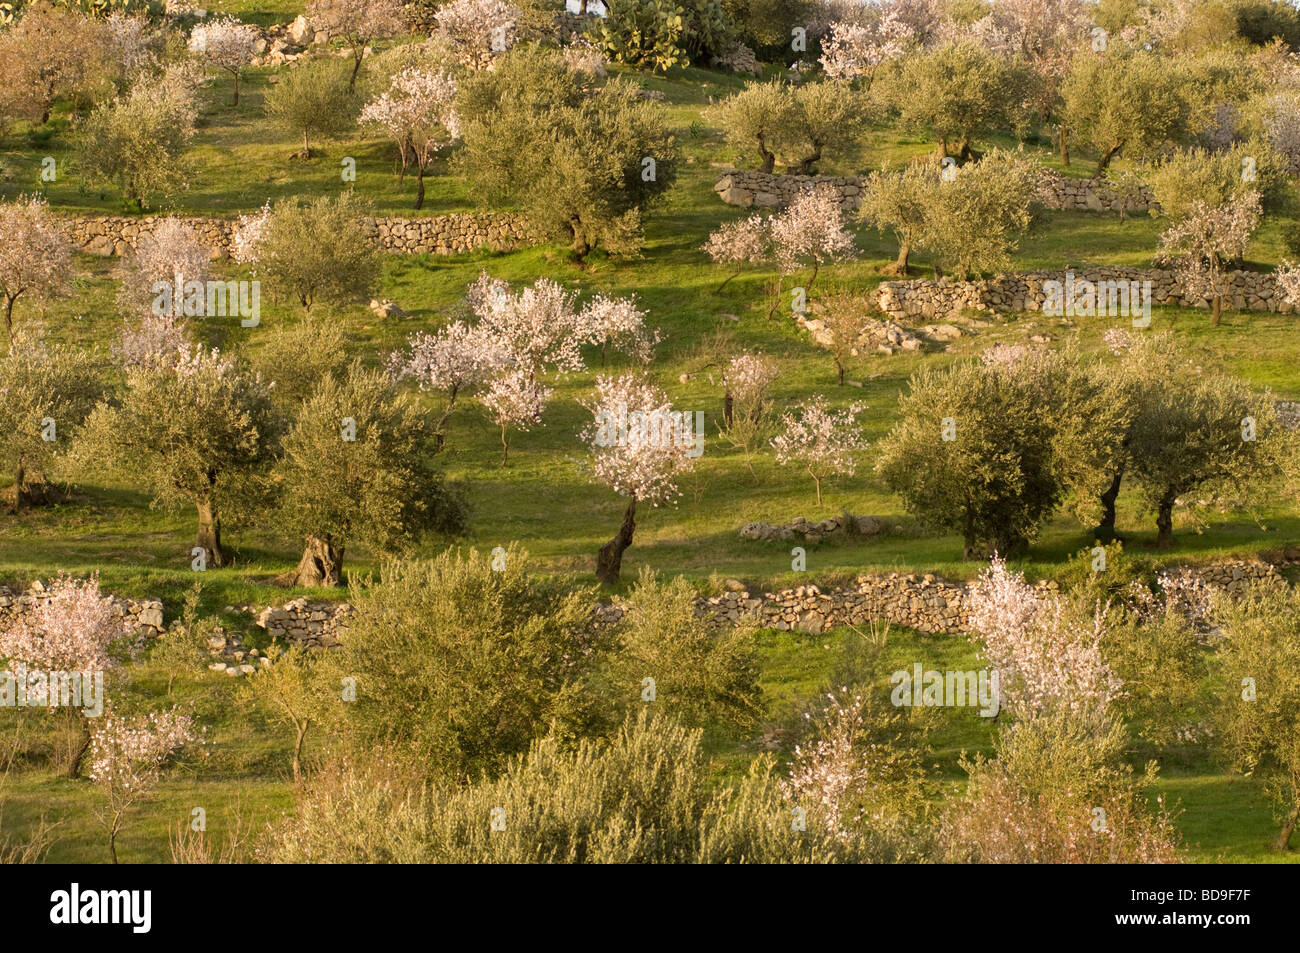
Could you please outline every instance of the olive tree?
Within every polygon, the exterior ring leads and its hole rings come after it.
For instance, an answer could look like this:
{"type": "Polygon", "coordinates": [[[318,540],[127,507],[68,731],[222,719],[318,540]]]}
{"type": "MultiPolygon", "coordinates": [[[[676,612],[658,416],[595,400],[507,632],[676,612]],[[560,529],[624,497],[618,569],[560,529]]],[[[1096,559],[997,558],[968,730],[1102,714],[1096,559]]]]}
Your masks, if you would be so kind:
{"type": "Polygon", "coordinates": [[[364,220],[373,214],[371,206],[348,190],[333,198],[324,195],[305,205],[297,198],[283,200],[243,227],[246,238],[239,256],[254,263],[255,269],[270,276],[274,291],[297,300],[307,313],[320,300],[338,303],[370,295],[378,281],[381,254],[366,229],[364,220]]]}
{"type": "Polygon", "coordinates": [[[287,129],[302,136],[303,147],[299,157],[306,159],[311,157],[310,136],[340,138],[354,127],[357,108],[355,97],[351,94],[340,65],[330,60],[313,60],[298,64],[282,77],[280,82],[271,88],[266,97],[265,107],[268,114],[287,129]]]}
{"type": "Polygon", "coordinates": [[[396,391],[388,374],[353,364],[342,377],[326,376],[300,408],[295,423],[281,441],[282,455],[273,472],[282,496],[280,512],[289,525],[306,539],[299,566],[279,579],[284,585],[340,586],[345,548],[354,540],[388,552],[410,542],[427,530],[456,531],[463,523],[459,502],[449,493],[433,460],[436,450],[436,434],[414,396],[396,391]]]}
{"type": "Polygon", "coordinates": [[[1181,80],[1168,59],[1151,52],[1116,50],[1101,56],[1085,54],[1077,56],[1062,89],[1065,125],[1074,141],[1093,149],[1098,156],[1096,174],[1103,174],[1113,159],[1121,153],[1128,159],[1142,159],[1156,154],[1166,143],[1183,141],[1187,134],[1187,104],[1181,89],[1181,80]]]}
{"type": "Polygon", "coordinates": [[[267,384],[215,349],[207,352],[200,347],[170,363],[157,362],[128,371],[125,392],[115,403],[102,402],[93,410],[77,440],[76,455],[83,468],[106,468],[136,477],[160,504],[187,503],[195,508],[197,519],[196,547],[202,550],[206,565],[220,567],[230,562],[221,542],[222,509],[248,498],[255,486],[251,480],[271,457],[276,433],[267,384]]]}
{"type": "Polygon", "coordinates": [[[640,246],[642,212],[673,184],[679,151],[662,106],[639,98],[637,84],[619,77],[593,90],[581,74],[569,69],[561,52],[538,49],[517,49],[500,58],[492,70],[479,70],[461,83],[456,105],[463,127],[460,166],[475,192],[489,202],[515,205],[527,214],[536,229],[544,235],[569,240],[574,257],[581,261],[598,245],[611,253],[632,253],[640,246]]]}

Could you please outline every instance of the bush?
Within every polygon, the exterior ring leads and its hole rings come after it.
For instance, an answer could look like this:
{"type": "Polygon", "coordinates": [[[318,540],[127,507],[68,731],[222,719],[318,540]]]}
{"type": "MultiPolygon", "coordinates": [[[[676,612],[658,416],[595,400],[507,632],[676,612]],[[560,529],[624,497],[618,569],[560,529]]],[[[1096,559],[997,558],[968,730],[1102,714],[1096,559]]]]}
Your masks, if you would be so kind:
{"type": "Polygon", "coordinates": [[[349,72],[347,67],[327,58],[299,64],[282,77],[280,82],[271,88],[265,99],[267,114],[289,130],[303,137],[302,159],[311,155],[309,137],[340,138],[355,128],[358,100],[349,88],[349,72]]]}
{"type": "Polygon", "coordinates": [[[266,272],[272,279],[273,290],[296,299],[307,312],[321,300],[337,304],[370,296],[376,287],[380,269],[380,254],[369,235],[363,220],[373,214],[371,206],[348,191],[333,199],[323,196],[304,206],[296,197],[277,203],[269,217],[254,253],[258,269],[266,272]]]}
{"type": "Polygon", "coordinates": [[[518,49],[501,58],[493,71],[479,71],[464,82],[457,100],[458,114],[465,118],[460,166],[477,194],[490,201],[522,207],[540,233],[569,240],[575,257],[581,260],[597,245],[613,253],[633,253],[640,247],[642,211],[672,187],[679,151],[662,106],[639,99],[637,85],[621,77],[591,91],[582,76],[568,69],[561,52],[536,49],[518,49]]]}
{"type": "Polygon", "coordinates": [[[592,592],[530,575],[525,553],[513,548],[496,555],[450,552],[429,561],[386,561],[377,580],[353,581],[351,600],[356,609],[339,650],[330,656],[337,675],[357,678],[358,699],[344,707],[344,718],[362,746],[387,743],[427,775],[462,780],[495,773],[550,728],[564,737],[587,733],[610,708],[592,678],[604,661],[611,634],[591,628],[592,592]]]}
{"type": "Polygon", "coordinates": [[[375,863],[796,863],[861,862],[875,859],[860,838],[833,838],[809,823],[807,831],[792,830],[790,807],[783,803],[770,759],[758,759],[738,784],[715,790],[699,733],[643,712],[606,744],[585,739],[570,750],[552,735],[538,740],[497,779],[466,786],[428,788],[401,776],[400,765],[373,757],[334,766],[309,784],[296,816],[273,829],[265,854],[272,862],[375,863]]]}

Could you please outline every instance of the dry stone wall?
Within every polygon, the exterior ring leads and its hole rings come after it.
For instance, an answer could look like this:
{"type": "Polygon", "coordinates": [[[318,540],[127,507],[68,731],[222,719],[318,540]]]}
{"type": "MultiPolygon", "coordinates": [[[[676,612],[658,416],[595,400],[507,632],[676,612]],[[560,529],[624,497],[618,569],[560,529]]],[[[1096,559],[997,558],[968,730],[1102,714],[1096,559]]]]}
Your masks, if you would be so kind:
{"type": "MultiPolygon", "coordinates": [[[[1182,305],[1200,308],[1211,307],[1209,299],[1185,294],[1174,271],[1117,266],[1107,266],[1078,270],[1059,270],[1001,274],[987,279],[965,281],[948,278],[882,282],[872,296],[882,311],[895,321],[954,316],[969,311],[996,313],[1041,311],[1049,293],[1044,284],[1055,281],[1066,289],[1071,281],[1075,289],[1073,316],[1087,316],[1079,284],[1085,281],[1102,290],[1093,302],[1096,315],[1118,314],[1117,306],[1123,299],[1116,296],[1113,300],[1104,290],[1109,283],[1130,293],[1127,315],[1139,311],[1130,294],[1136,281],[1139,292],[1148,281],[1152,305],[1182,305]]],[[[1295,312],[1272,274],[1234,270],[1228,275],[1232,291],[1225,299],[1225,306],[1238,310],[1290,313],[1295,312]]]]}
{"type": "MultiPolygon", "coordinates": [[[[425,253],[439,255],[457,254],[486,247],[496,251],[507,251],[537,242],[535,231],[525,217],[516,213],[454,213],[445,215],[415,218],[383,217],[368,220],[367,229],[373,240],[386,252],[409,254],[425,253]]],[[[143,237],[151,233],[161,219],[157,215],[137,218],[115,217],[84,217],[65,219],[65,228],[75,247],[85,253],[106,257],[128,254],[143,237]]],[[[228,219],[183,217],[183,221],[194,228],[215,259],[229,257],[236,222],[228,219]]]]}
{"type": "MultiPolygon", "coordinates": [[[[132,600],[108,595],[112,602],[115,615],[123,621],[124,627],[136,635],[150,638],[158,636],[164,631],[162,601],[155,599],[132,600]]],[[[0,587],[0,628],[9,624],[13,619],[39,605],[48,604],[52,597],[44,585],[37,579],[26,592],[16,593],[6,587],[0,587]]]]}
{"type": "MultiPolygon", "coordinates": [[[[799,191],[828,183],[836,189],[843,209],[851,211],[859,208],[865,176],[840,176],[776,175],[757,171],[732,169],[726,171],[713,188],[724,203],[741,207],[780,208],[790,203],[799,191]]],[[[1104,180],[1075,178],[1063,176],[1049,170],[1043,170],[1040,189],[1040,200],[1047,209],[1103,212],[1118,211],[1120,203],[1114,188],[1104,180]]],[[[1127,212],[1145,212],[1153,201],[1150,192],[1143,187],[1138,199],[1128,207],[1127,212]]]]}

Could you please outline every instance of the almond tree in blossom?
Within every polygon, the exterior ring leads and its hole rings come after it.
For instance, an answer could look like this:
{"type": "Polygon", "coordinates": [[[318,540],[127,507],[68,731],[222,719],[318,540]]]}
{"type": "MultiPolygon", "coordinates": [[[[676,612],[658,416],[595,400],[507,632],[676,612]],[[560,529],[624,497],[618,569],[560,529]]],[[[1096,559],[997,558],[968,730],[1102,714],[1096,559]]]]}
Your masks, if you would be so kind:
{"type": "Polygon", "coordinates": [[[432,334],[420,331],[409,339],[409,352],[397,352],[390,357],[389,370],[397,378],[413,378],[422,389],[444,393],[446,402],[435,428],[438,449],[444,448],[446,426],[460,398],[475,393],[510,364],[510,356],[491,334],[479,327],[457,321],[432,334]]]}
{"type": "Polygon", "coordinates": [[[435,157],[459,136],[460,124],[453,107],[458,85],[449,73],[418,67],[409,68],[395,75],[389,89],[365,107],[359,118],[360,124],[380,126],[397,143],[403,171],[413,163],[417,173],[418,193],[415,208],[421,209],[425,196],[424,177],[435,157]]]}
{"type": "Polygon", "coordinates": [[[90,776],[105,798],[105,805],[98,817],[108,834],[110,855],[114,864],[118,863],[116,843],[130,808],[149,794],[161,779],[163,769],[183,748],[199,739],[202,733],[191,716],[173,710],[129,718],[108,714],[99,721],[94,735],[90,776]]]}
{"type": "Polygon", "coordinates": [[[406,24],[403,0],[313,0],[307,5],[306,16],[317,29],[328,31],[329,35],[342,37],[350,48],[354,63],[349,83],[349,90],[355,89],[356,80],[368,47],[373,40],[394,37],[402,32],[406,24]]]}
{"type": "Polygon", "coordinates": [[[867,444],[856,417],[865,407],[856,403],[841,411],[830,411],[824,398],[818,396],[799,405],[794,413],[783,414],[778,429],[782,432],[771,441],[779,463],[802,466],[815,480],[818,507],[822,505],[822,480],[834,474],[851,475],[855,472],[857,457],[867,444]]]}
{"type": "Polygon", "coordinates": [[[65,288],[71,263],[70,246],[44,199],[33,196],[0,203],[0,290],[5,302],[4,314],[8,339],[11,346],[14,340],[13,311],[16,301],[24,295],[36,298],[51,297],[65,288]]]}
{"type": "Polygon", "coordinates": [[[581,433],[592,454],[591,476],[629,500],[618,533],[597,552],[596,578],[605,585],[618,583],[623,553],[633,544],[636,510],[638,502],[656,507],[679,497],[678,478],[693,467],[693,457],[687,455],[701,435],[686,432],[681,414],[675,414],[666,395],[652,383],[633,375],[597,377],[595,400],[589,406],[595,420],[581,433]]]}
{"type": "Polygon", "coordinates": [[[718,288],[719,293],[735,277],[739,275],[745,264],[770,260],[771,254],[771,242],[768,217],[756,214],[744,219],[726,223],[709,235],[708,239],[701,249],[717,264],[733,264],[735,269],[718,288]]]}
{"type": "Polygon", "coordinates": [[[229,15],[195,26],[191,33],[188,47],[212,65],[231,74],[234,81],[233,105],[237,107],[239,103],[239,84],[242,73],[254,57],[260,36],[256,27],[242,23],[229,15]]]}
{"type": "Polygon", "coordinates": [[[140,238],[133,253],[123,265],[121,301],[125,309],[140,312],[166,313],[173,318],[185,314],[185,302],[189,292],[186,287],[190,282],[205,283],[209,277],[210,250],[204,245],[195,229],[177,217],[170,216],[161,220],[152,231],[140,238]],[[166,289],[156,287],[160,282],[166,283],[166,289]]]}
{"type": "Polygon", "coordinates": [[[776,363],[762,354],[742,354],[735,357],[725,365],[722,374],[722,382],[724,390],[722,436],[729,442],[743,451],[747,467],[757,483],[758,479],[752,463],[752,455],[770,432],[773,414],[769,406],[769,388],[780,373],[776,363]]]}
{"type": "Polygon", "coordinates": [[[811,265],[812,272],[804,287],[810,291],[822,264],[851,260],[857,256],[852,234],[847,230],[837,191],[833,186],[823,185],[803,192],[783,211],[772,218],[769,226],[774,255],[783,279],[801,266],[811,265]]]}
{"type": "Polygon", "coordinates": [[[999,675],[1000,704],[1022,720],[1058,707],[1086,719],[1106,710],[1122,693],[1122,683],[1104,658],[1100,643],[1106,626],[1106,612],[1100,605],[1089,619],[1075,616],[1058,594],[1040,592],[1025,582],[1023,574],[1010,572],[1002,558],[995,557],[968,595],[969,626],[982,640],[987,658],[999,675]]]}
{"type": "Polygon", "coordinates": [[[1224,298],[1231,293],[1230,263],[1243,257],[1247,246],[1261,219],[1260,194],[1252,191],[1214,207],[1198,201],[1188,216],[1161,234],[1161,260],[1175,268],[1185,298],[1210,300],[1213,314],[1212,325],[1220,324],[1224,298]]]}
{"type": "Polygon", "coordinates": [[[914,30],[893,11],[881,10],[864,22],[844,21],[831,23],[828,36],[821,42],[822,54],[820,61],[827,76],[833,79],[853,79],[865,77],[868,90],[876,70],[881,65],[901,57],[915,37],[914,30]]]}
{"type": "Polygon", "coordinates": [[[503,451],[501,466],[506,466],[508,462],[509,445],[508,432],[511,427],[525,432],[541,422],[543,412],[553,393],[553,389],[538,382],[525,370],[519,368],[492,380],[482,398],[482,402],[490,417],[499,428],[503,451]]]}
{"type": "Polygon", "coordinates": [[[584,323],[575,307],[576,294],[566,290],[556,282],[543,278],[515,293],[506,282],[490,278],[485,272],[468,290],[467,297],[471,309],[478,318],[479,326],[505,349],[519,370],[534,380],[541,374],[551,370],[562,375],[582,370],[586,366],[581,350],[588,337],[584,323]]]}
{"type": "MultiPolygon", "coordinates": [[[[129,631],[111,599],[101,595],[97,575],[81,582],[62,574],[45,586],[45,592],[27,611],[14,615],[0,631],[0,653],[13,673],[20,662],[30,671],[94,674],[107,672],[117,667],[120,662],[112,647],[128,635],[129,631]]],[[[89,722],[80,708],[66,706],[59,709],[79,724],[81,738],[69,762],[66,775],[73,780],[79,776],[82,762],[91,742],[89,722]]]]}
{"type": "Polygon", "coordinates": [[[645,327],[645,312],[637,308],[634,299],[597,295],[581,309],[578,315],[578,325],[589,342],[600,347],[602,365],[606,363],[607,351],[611,347],[622,352],[645,365],[653,359],[655,347],[660,339],[660,334],[645,327]]]}
{"type": "Polygon", "coordinates": [[[436,17],[437,25],[434,36],[445,43],[463,65],[476,69],[487,69],[497,56],[509,50],[516,42],[520,13],[515,7],[503,0],[452,0],[439,8],[436,17]]]}
{"type": "Polygon", "coordinates": [[[188,323],[184,319],[170,314],[158,314],[148,311],[142,316],[137,324],[132,324],[129,320],[124,322],[118,343],[113,347],[113,354],[119,366],[126,370],[149,367],[158,364],[170,366],[192,351],[196,343],[188,323]]]}

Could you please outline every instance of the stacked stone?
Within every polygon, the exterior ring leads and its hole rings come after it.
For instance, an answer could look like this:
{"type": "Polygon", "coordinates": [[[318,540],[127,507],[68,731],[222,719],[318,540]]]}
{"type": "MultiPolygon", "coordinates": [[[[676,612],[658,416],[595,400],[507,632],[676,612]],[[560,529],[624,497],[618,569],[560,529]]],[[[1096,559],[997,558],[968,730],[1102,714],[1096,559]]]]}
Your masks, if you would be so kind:
{"type": "MultiPolygon", "coordinates": [[[[382,250],[393,253],[449,255],[471,251],[484,247],[497,251],[513,250],[536,242],[536,234],[526,217],[517,213],[453,213],[445,215],[414,218],[384,217],[366,221],[367,230],[382,250]]],[[[139,218],[107,217],[83,217],[64,219],[69,240],[82,252],[103,257],[122,256],[132,251],[142,237],[151,233],[161,219],[157,215],[139,218]]],[[[185,217],[183,221],[197,231],[200,239],[210,249],[213,260],[228,258],[236,226],[234,220],[185,217]]]]}
{"type": "MultiPolygon", "coordinates": [[[[847,211],[856,210],[860,205],[865,176],[841,176],[777,175],[756,171],[728,169],[713,188],[724,203],[742,207],[779,208],[789,204],[800,190],[825,184],[833,185],[839,194],[842,207],[847,211]]],[[[1065,177],[1049,170],[1041,170],[1039,201],[1048,209],[1103,212],[1119,210],[1119,198],[1112,186],[1104,180],[1065,177]]],[[[1129,212],[1146,212],[1155,200],[1144,185],[1129,212]]]]}
{"type": "MultiPolygon", "coordinates": [[[[1124,284],[1150,282],[1151,304],[1210,308],[1210,299],[1185,295],[1174,271],[1118,266],[1104,266],[1077,270],[1060,270],[1002,274],[988,279],[965,281],[948,278],[882,282],[874,293],[875,304],[895,321],[914,321],[921,318],[950,317],[968,312],[1009,313],[1041,311],[1048,295],[1044,288],[1046,282],[1059,282],[1065,289],[1072,276],[1075,288],[1075,317],[1084,304],[1078,285],[1086,280],[1096,287],[1105,282],[1124,284]]],[[[1286,301],[1283,292],[1271,274],[1236,270],[1227,275],[1232,291],[1225,298],[1225,306],[1231,309],[1293,314],[1294,307],[1286,301]]],[[[1102,314],[1104,308],[1115,308],[1120,302],[1108,302],[1105,292],[1098,293],[1093,303],[1096,313],[1102,314]]],[[[1140,313],[1140,301],[1130,301],[1129,314],[1140,313]]]]}
{"type": "Polygon", "coordinates": [[[262,610],[256,618],[256,624],[263,629],[274,639],[280,639],[310,647],[334,648],[338,646],[340,637],[354,611],[347,603],[310,602],[303,597],[290,601],[279,607],[269,606],[262,610]]]}
{"type": "Polygon", "coordinates": [[[255,674],[259,667],[269,667],[272,662],[255,648],[245,648],[241,637],[237,634],[226,635],[220,628],[207,644],[208,653],[214,659],[207,667],[211,670],[224,673],[227,677],[237,677],[255,674]]]}
{"type": "Polygon", "coordinates": [[[831,536],[844,535],[875,536],[885,529],[879,520],[870,516],[850,516],[831,517],[814,523],[799,516],[787,524],[779,525],[758,521],[745,524],[739,531],[740,539],[766,541],[789,541],[797,538],[813,544],[831,536]]]}
{"type": "MultiPolygon", "coordinates": [[[[124,628],[136,635],[151,638],[161,635],[164,630],[162,601],[154,599],[137,600],[106,596],[112,603],[115,616],[123,621],[124,628]]],[[[15,594],[7,587],[0,587],[0,626],[4,626],[18,615],[30,610],[33,606],[47,604],[52,597],[42,582],[37,579],[25,593],[15,594]]]]}

